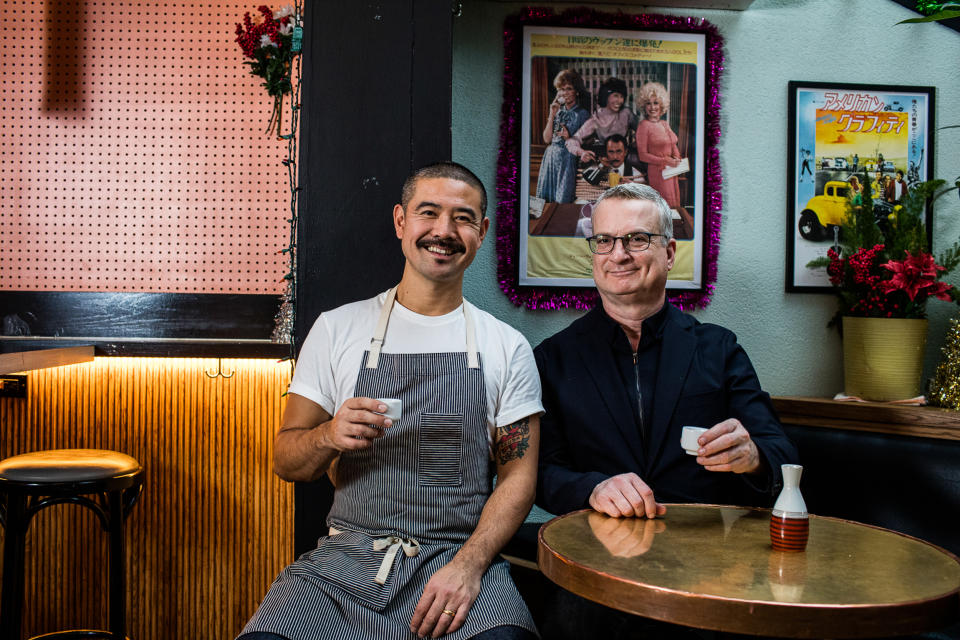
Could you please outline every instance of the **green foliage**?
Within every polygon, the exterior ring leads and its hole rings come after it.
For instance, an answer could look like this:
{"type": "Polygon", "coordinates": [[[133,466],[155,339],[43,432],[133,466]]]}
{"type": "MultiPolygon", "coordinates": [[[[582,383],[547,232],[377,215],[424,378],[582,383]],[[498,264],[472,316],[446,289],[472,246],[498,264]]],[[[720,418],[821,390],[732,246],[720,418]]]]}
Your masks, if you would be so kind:
{"type": "Polygon", "coordinates": [[[291,85],[289,71],[290,62],[292,58],[291,49],[291,35],[278,34],[281,41],[280,47],[270,46],[262,46],[255,51],[253,60],[248,60],[242,63],[251,66],[251,74],[265,79],[262,85],[267,91],[268,95],[276,98],[291,92],[291,85]]]}
{"type": "Polygon", "coordinates": [[[943,251],[938,257],[937,262],[946,269],[946,272],[952,272],[960,263],[960,241],[957,241],[949,248],[943,251]]]}
{"type": "Polygon", "coordinates": [[[929,297],[936,297],[960,304],[960,293],[939,279],[960,265],[960,240],[943,251],[936,262],[930,252],[926,224],[926,211],[931,202],[945,191],[937,191],[946,184],[942,179],[916,184],[902,197],[900,205],[892,206],[881,199],[873,200],[869,178],[863,174],[863,195],[852,193],[839,232],[838,246],[829,249],[826,256],[811,261],[806,265],[811,268],[825,268],[839,299],[838,314],[830,324],[838,324],[839,316],[917,318],[924,318],[926,302],[929,297]]]}
{"type": "Polygon", "coordinates": [[[847,212],[840,230],[840,243],[844,250],[844,255],[850,255],[862,247],[870,247],[884,242],[883,234],[876,220],[870,180],[865,171],[860,179],[863,189],[862,203],[855,206],[852,200],[847,204],[847,212]]]}
{"type": "Polygon", "coordinates": [[[921,183],[913,187],[901,200],[902,209],[897,213],[895,222],[888,226],[884,236],[884,240],[891,253],[891,257],[898,259],[904,257],[906,250],[914,254],[921,251],[929,252],[930,248],[927,239],[927,231],[925,225],[927,203],[931,198],[936,189],[944,184],[944,180],[935,180],[921,183]]]}
{"type": "Polygon", "coordinates": [[[881,243],[886,246],[885,254],[889,259],[902,260],[908,250],[913,254],[929,251],[925,222],[927,202],[934,198],[937,190],[945,184],[945,180],[934,180],[917,184],[901,199],[901,206],[894,208],[893,214],[886,216],[874,202],[868,177],[865,172],[861,180],[864,186],[862,204],[855,206],[851,202],[840,233],[840,245],[843,249],[843,255],[850,256],[860,248],[869,248],[881,243]]]}
{"type": "Polygon", "coordinates": [[[960,10],[950,10],[946,11],[941,11],[935,14],[931,14],[930,16],[907,19],[901,21],[895,24],[916,23],[922,23],[946,20],[948,19],[960,17],[960,10]]]}
{"type": "Polygon", "coordinates": [[[952,2],[937,3],[933,2],[918,2],[918,10],[928,14],[922,17],[907,19],[899,22],[896,24],[935,22],[960,17],[960,3],[952,2]],[[930,8],[928,13],[927,7],[930,8]]]}

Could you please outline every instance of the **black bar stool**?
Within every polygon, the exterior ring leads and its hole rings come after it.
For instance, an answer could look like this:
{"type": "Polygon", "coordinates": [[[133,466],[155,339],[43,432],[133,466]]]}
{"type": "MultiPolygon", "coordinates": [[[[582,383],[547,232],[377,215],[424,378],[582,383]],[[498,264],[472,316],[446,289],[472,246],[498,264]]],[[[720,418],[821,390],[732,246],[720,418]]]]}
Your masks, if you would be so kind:
{"type": "Polygon", "coordinates": [[[2,591],[0,595],[0,637],[4,640],[20,640],[24,598],[25,540],[30,520],[40,510],[56,504],[73,503],[89,508],[97,515],[103,529],[109,533],[109,631],[91,630],[71,630],[45,634],[34,639],[73,638],[104,638],[115,640],[125,640],[125,596],[126,586],[124,536],[124,521],[139,497],[142,487],[143,470],[137,460],[125,454],[107,450],[85,449],[62,449],[40,451],[14,456],[0,461],[0,522],[5,528],[2,591]]]}

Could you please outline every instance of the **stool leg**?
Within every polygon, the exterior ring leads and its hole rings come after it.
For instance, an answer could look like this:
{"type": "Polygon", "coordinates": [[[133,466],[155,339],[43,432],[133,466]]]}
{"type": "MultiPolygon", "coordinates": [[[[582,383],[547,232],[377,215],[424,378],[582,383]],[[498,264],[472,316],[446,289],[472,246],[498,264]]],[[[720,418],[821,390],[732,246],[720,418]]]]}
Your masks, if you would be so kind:
{"type": "Polygon", "coordinates": [[[0,594],[0,637],[11,640],[19,640],[21,636],[22,615],[25,583],[24,579],[25,567],[24,561],[25,549],[25,538],[28,522],[26,515],[27,496],[21,492],[11,491],[6,494],[6,517],[4,541],[4,559],[2,583],[2,594],[0,594]]]}
{"type": "Polygon", "coordinates": [[[125,636],[125,600],[126,590],[125,559],[124,517],[123,508],[123,490],[111,491],[108,496],[110,525],[109,538],[109,627],[111,632],[117,640],[123,640],[125,636]]]}

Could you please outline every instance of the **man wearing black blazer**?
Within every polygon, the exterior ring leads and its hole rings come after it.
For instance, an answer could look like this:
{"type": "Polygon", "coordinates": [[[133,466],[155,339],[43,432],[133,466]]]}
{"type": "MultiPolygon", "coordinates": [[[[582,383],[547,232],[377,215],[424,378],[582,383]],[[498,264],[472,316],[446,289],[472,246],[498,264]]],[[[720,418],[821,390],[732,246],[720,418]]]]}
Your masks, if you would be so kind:
{"type": "Polygon", "coordinates": [[[613,517],[653,517],[666,513],[664,502],[770,504],[782,485],[781,464],[798,462],[797,451],[784,433],[767,394],[763,392],[749,359],[731,331],[715,325],[703,324],[666,302],[665,287],[676,249],[669,207],[654,189],[641,184],[622,184],[603,193],[593,209],[593,235],[588,241],[593,252],[593,273],[602,302],[593,310],[538,346],[535,354],[542,381],[544,407],[538,485],[538,505],[556,514],[589,507],[613,517]],[[696,456],[688,455],[680,445],[681,429],[686,425],[706,427],[696,456]]]}

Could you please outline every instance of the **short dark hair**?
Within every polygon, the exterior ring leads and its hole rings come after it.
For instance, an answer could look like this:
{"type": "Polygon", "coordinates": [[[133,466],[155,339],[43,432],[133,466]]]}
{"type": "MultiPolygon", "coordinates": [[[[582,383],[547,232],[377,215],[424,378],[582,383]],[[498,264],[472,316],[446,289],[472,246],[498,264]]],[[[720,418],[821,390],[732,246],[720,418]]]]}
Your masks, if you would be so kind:
{"type": "Polygon", "coordinates": [[[401,201],[401,206],[406,209],[415,192],[417,183],[420,179],[445,178],[464,182],[478,191],[481,197],[481,219],[486,216],[487,196],[484,186],[478,177],[471,171],[462,165],[454,162],[447,161],[432,164],[419,168],[405,180],[402,188],[401,201]]]}
{"type": "Polygon", "coordinates": [[[627,87],[624,81],[615,77],[611,77],[602,83],[598,91],[597,102],[600,107],[606,107],[609,96],[613,93],[619,93],[625,100],[627,97],[627,87]]]}
{"type": "Polygon", "coordinates": [[[902,170],[897,170],[895,174],[901,178],[903,178],[904,174],[902,170]]]}
{"type": "Polygon", "coordinates": [[[625,136],[618,134],[612,134],[605,139],[604,146],[605,150],[610,142],[620,143],[624,145],[624,149],[627,149],[627,142],[625,136]]]}

